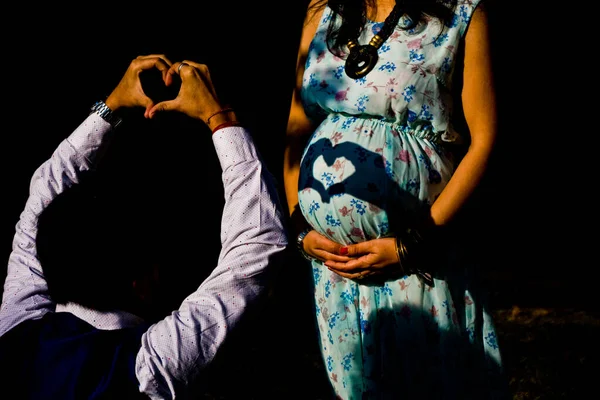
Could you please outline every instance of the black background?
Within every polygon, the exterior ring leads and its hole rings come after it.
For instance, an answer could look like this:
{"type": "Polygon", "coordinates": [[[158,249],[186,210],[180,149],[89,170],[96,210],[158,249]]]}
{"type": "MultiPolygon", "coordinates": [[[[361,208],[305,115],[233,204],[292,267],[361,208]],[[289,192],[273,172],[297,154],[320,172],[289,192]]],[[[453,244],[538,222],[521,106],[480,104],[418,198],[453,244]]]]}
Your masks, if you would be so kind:
{"type": "MultiPolygon", "coordinates": [[[[173,61],[188,59],[209,64],[218,91],[234,106],[252,133],[272,172],[280,178],[284,134],[294,77],[296,51],[306,1],[278,1],[254,2],[237,0],[226,2],[177,2],[116,5],[36,6],[33,10],[21,5],[3,15],[2,109],[2,219],[0,248],[3,260],[8,260],[14,228],[27,197],[29,180],[34,171],[87,115],[90,105],[103,98],[115,87],[131,60],[141,54],[164,53],[173,61]]],[[[569,45],[551,31],[552,15],[525,2],[516,11],[510,2],[491,0],[490,6],[500,117],[500,141],[487,178],[473,206],[479,215],[471,222],[493,291],[499,294],[497,305],[518,304],[590,305],[587,286],[599,273],[584,250],[594,237],[587,232],[596,228],[587,205],[589,183],[581,184],[595,175],[588,165],[594,147],[575,142],[587,125],[583,115],[575,115],[574,106],[583,102],[577,85],[565,79],[575,73],[566,67],[569,45]]],[[[208,132],[184,117],[166,116],[151,124],[138,118],[124,127],[108,158],[107,167],[125,199],[152,198],[145,203],[150,214],[166,225],[183,233],[174,245],[186,249],[181,265],[214,265],[218,252],[222,191],[219,168],[208,132]],[[184,211],[193,204],[192,213],[184,211]]],[[[219,364],[224,378],[232,369],[246,376],[236,388],[214,379],[213,390],[218,393],[261,393],[261,385],[274,381],[298,385],[290,374],[315,370],[305,352],[314,345],[306,287],[306,273],[291,256],[267,311],[243,333],[242,339],[219,364]]],[[[309,398],[316,388],[295,386],[299,397],[309,398]]]]}

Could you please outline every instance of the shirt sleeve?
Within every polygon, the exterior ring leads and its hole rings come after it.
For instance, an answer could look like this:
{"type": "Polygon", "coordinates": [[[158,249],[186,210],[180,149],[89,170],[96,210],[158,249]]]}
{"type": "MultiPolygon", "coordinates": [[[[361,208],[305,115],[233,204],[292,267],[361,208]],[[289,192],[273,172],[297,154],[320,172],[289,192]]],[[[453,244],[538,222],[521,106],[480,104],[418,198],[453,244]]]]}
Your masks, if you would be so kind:
{"type": "MultiPolygon", "coordinates": [[[[228,334],[235,326],[245,309],[264,291],[268,269],[281,265],[280,259],[287,244],[281,208],[274,179],[261,160],[249,133],[242,127],[229,127],[217,131],[212,137],[222,169],[225,201],[221,225],[221,250],[216,267],[198,289],[184,300],[178,310],[152,326],[142,337],[142,345],[137,357],[136,371],[141,391],[156,399],[180,398],[187,391],[186,387],[213,358],[228,334]]],[[[201,263],[202,259],[197,252],[189,255],[196,262],[201,263]]]]}
{"type": "Polygon", "coordinates": [[[71,135],[61,142],[50,158],[38,167],[31,178],[28,199],[17,223],[7,267],[7,274],[4,284],[2,303],[0,307],[0,336],[21,322],[28,320],[41,318],[45,313],[55,310],[55,305],[49,297],[46,282],[37,255],[35,244],[38,218],[43,209],[60,193],[78,181],[78,176],[81,171],[93,168],[95,161],[104,145],[106,134],[113,128],[97,114],[90,114],[75,130],[71,135]]]}

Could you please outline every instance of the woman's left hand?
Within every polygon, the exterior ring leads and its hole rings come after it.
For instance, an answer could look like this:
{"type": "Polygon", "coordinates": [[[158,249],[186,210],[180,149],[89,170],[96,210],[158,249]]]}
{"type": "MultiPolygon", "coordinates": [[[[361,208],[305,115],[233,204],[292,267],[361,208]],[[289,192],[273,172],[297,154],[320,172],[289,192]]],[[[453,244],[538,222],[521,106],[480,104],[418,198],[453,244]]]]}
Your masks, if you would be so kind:
{"type": "Polygon", "coordinates": [[[341,247],[340,250],[340,255],[352,258],[345,262],[330,260],[325,261],[324,264],[332,271],[343,277],[351,279],[358,279],[378,277],[385,275],[392,276],[399,276],[402,271],[400,266],[396,249],[396,238],[381,238],[341,247]]]}

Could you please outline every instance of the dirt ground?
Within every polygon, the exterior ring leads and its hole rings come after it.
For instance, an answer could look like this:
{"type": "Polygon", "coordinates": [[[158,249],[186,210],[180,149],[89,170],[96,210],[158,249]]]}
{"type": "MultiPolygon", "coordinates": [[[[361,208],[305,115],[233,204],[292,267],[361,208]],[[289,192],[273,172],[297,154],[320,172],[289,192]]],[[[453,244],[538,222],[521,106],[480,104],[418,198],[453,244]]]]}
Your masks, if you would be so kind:
{"type": "MultiPolygon", "coordinates": [[[[504,289],[492,293],[491,300],[510,389],[513,400],[585,399],[595,391],[600,351],[600,311],[586,300],[564,291],[558,282],[530,282],[528,289],[499,281],[498,286],[504,289]]],[[[276,320],[267,319],[262,328],[254,327],[245,339],[250,335],[254,347],[229,349],[229,354],[217,361],[218,367],[203,400],[248,399],[288,399],[329,400],[326,381],[315,344],[311,339],[312,332],[302,322],[304,317],[298,316],[298,324],[291,329],[284,321],[290,316],[279,312],[280,303],[273,310],[276,320]],[[274,325],[286,327],[277,334],[273,334],[274,325]]],[[[309,324],[307,315],[303,322],[309,324]]]]}
{"type": "Polygon", "coordinates": [[[595,311],[570,308],[537,307],[531,308],[523,308],[516,306],[496,311],[496,321],[499,337],[504,350],[504,360],[509,378],[509,383],[514,400],[555,399],[584,399],[594,392],[595,382],[598,370],[599,351],[598,340],[600,336],[600,315],[595,311]]]}
{"type": "Polygon", "coordinates": [[[596,392],[600,357],[600,310],[597,304],[592,302],[592,295],[586,295],[585,285],[569,285],[564,279],[529,282],[527,287],[517,286],[503,293],[495,293],[495,318],[513,400],[580,399],[590,398],[590,393],[596,392]],[[531,295],[526,295],[528,288],[531,295]]]}

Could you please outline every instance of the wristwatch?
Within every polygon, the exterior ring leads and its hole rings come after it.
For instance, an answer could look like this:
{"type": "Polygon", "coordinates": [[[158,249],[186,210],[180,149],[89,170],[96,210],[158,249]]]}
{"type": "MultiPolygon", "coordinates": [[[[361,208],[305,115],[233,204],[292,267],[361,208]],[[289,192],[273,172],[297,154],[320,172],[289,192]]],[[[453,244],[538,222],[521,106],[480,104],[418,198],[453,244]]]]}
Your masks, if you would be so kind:
{"type": "Polygon", "coordinates": [[[96,112],[102,119],[109,123],[110,123],[113,128],[117,128],[123,120],[115,114],[105,103],[104,101],[98,101],[91,107],[90,114],[96,112]]]}
{"type": "Polygon", "coordinates": [[[298,250],[303,257],[308,260],[311,260],[316,259],[310,255],[304,250],[303,245],[303,241],[306,236],[313,229],[309,228],[306,228],[298,234],[296,242],[296,245],[298,250]]]}

